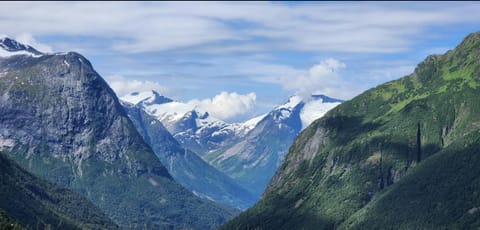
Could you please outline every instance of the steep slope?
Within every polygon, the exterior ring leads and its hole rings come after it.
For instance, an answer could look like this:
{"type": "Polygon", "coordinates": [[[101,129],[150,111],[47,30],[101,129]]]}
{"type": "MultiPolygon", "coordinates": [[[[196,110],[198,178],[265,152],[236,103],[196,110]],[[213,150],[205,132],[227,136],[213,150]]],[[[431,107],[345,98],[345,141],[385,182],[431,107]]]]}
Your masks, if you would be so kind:
{"type": "Polygon", "coordinates": [[[480,140],[478,132],[466,136],[462,141],[456,141],[421,164],[389,190],[381,194],[363,209],[348,219],[340,228],[345,229],[378,229],[395,223],[396,229],[437,229],[441,228],[456,229],[477,229],[480,225],[480,196],[478,192],[480,188],[480,149],[478,144],[480,140]]]}
{"type": "Polygon", "coordinates": [[[175,182],[147,144],[143,140],[125,113],[114,93],[95,71],[87,59],[77,53],[72,52],[64,54],[26,55],[16,55],[0,58],[0,147],[24,168],[41,177],[72,189],[83,195],[95,204],[119,225],[128,227],[143,226],[154,228],[192,227],[202,229],[214,228],[234,215],[236,211],[199,198],[175,182]]]}
{"type": "Polygon", "coordinates": [[[19,230],[26,229],[19,224],[10,218],[4,211],[0,209],[0,229],[11,230],[19,230]]]}
{"type": "MultiPolygon", "coordinates": [[[[124,102],[122,104],[126,110],[128,115],[143,138],[152,148],[174,179],[191,191],[200,196],[211,199],[224,204],[242,209],[250,207],[256,200],[253,195],[238,185],[230,178],[225,175],[205,162],[196,154],[180,146],[180,145],[163,126],[161,122],[154,117],[146,113],[139,104],[135,105],[124,102]]],[[[159,98],[159,95],[154,93],[152,98],[159,98]]]]}
{"type": "Polygon", "coordinates": [[[472,229],[480,227],[478,208],[480,204],[478,173],[480,162],[478,145],[480,140],[480,102],[477,98],[480,94],[480,32],[468,36],[459,46],[443,55],[432,55],[418,65],[413,74],[371,89],[330,111],[322,118],[316,121],[295,140],[284,162],[272,179],[261,201],[256,205],[223,227],[223,229],[289,229],[293,228],[316,229],[370,229],[394,227],[400,229],[472,229]]]}
{"type": "Polygon", "coordinates": [[[210,153],[204,158],[209,162],[231,177],[237,180],[240,184],[259,197],[265,189],[269,181],[283,160],[290,146],[294,139],[304,127],[312,122],[314,118],[318,118],[328,111],[342,102],[341,100],[330,98],[323,95],[314,95],[310,98],[304,99],[298,96],[293,96],[284,104],[276,108],[267,114],[260,117],[261,119],[255,123],[254,128],[241,138],[233,145],[233,146],[210,153]]]}
{"type": "MultiPolygon", "coordinates": [[[[3,210],[2,218],[9,220],[10,224],[15,223],[26,228],[34,228],[39,226],[42,228],[50,227],[68,229],[117,229],[118,227],[109,219],[94,205],[80,195],[36,177],[22,169],[14,162],[0,152],[0,210],[3,210]]],[[[8,226],[0,227],[4,229],[8,226]]]]}

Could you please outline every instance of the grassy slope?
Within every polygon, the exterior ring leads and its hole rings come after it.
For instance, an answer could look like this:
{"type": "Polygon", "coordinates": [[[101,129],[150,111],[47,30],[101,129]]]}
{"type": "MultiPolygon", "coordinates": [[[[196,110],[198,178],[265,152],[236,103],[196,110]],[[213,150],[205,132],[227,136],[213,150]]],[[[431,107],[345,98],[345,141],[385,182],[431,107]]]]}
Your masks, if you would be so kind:
{"type": "Polygon", "coordinates": [[[475,132],[437,153],[414,169],[399,182],[378,196],[364,208],[357,212],[342,225],[342,229],[381,229],[387,226],[393,226],[397,229],[474,229],[480,225],[480,174],[480,159],[479,132],[475,132]]]}
{"type": "Polygon", "coordinates": [[[344,227],[351,223],[351,228],[370,226],[382,227],[386,224],[401,223],[403,227],[422,226],[426,228],[442,227],[444,223],[462,226],[478,226],[479,222],[472,222],[470,218],[475,216],[460,216],[480,205],[478,195],[463,186],[475,184],[478,173],[474,170],[467,170],[478,164],[478,149],[474,147],[478,140],[480,124],[480,91],[477,86],[480,81],[480,66],[479,62],[480,32],[468,36],[456,49],[442,56],[430,56],[418,66],[412,75],[378,86],[339,106],[305,130],[294,142],[285,161],[272,181],[264,198],[255,206],[226,225],[224,229],[280,229],[297,228],[314,229],[344,227]],[[410,202],[429,207],[442,200],[445,208],[411,209],[410,202]],[[390,210],[390,218],[383,222],[376,216],[388,210],[388,206],[397,208],[390,210]],[[454,204],[446,203],[453,195],[461,198],[454,204]],[[321,135],[326,136],[322,140],[312,146],[312,140],[321,135]],[[416,192],[415,199],[406,195],[405,191],[416,192]],[[456,176],[456,169],[464,168],[462,176],[456,176]],[[451,159],[458,155],[468,160],[451,159]],[[436,172],[451,164],[443,173],[436,172]],[[431,186],[423,190],[417,186],[431,186]],[[404,214],[403,210],[409,210],[409,214],[404,214]],[[305,157],[312,154],[313,158],[305,157]],[[456,179],[455,183],[448,182],[456,179]],[[430,194],[433,198],[427,199],[430,194]]]}

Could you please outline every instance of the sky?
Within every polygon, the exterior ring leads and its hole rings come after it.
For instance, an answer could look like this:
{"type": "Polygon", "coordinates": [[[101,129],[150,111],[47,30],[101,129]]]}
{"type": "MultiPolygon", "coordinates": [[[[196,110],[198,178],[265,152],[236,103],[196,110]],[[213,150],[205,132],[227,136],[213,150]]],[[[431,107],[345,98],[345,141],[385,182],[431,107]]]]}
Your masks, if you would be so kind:
{"type": "Polygon", "coordinates": [[[119,97],[132,92],[154,90],[175,100],[187,103],[196,103],[217,112],[212,115],[224,120],[234,122],[241,121],[266,112],[283,103],[292,95],[324,94],[333,97],[348,100],[368,89],[412,73],[416,65],[431,54],[441,54],[455,47],[470,33],[480,31],[480,2],[475,2],[0,2],[0,34],[11,37],[45,52],[60,52],[77,51],[90,60],[97,72],[104,77],[119,97]]]}

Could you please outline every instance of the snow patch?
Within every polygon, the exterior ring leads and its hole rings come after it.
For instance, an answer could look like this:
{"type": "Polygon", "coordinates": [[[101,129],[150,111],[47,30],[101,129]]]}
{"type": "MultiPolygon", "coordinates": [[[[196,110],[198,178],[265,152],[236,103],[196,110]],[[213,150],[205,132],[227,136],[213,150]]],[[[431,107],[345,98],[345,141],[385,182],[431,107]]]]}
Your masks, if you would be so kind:
{"type": "Polygon", "coordinates": [[[312,122],[321,117],[330,110],[340,104],[340,102],[330,103],[323,103],[323,100],[311,100],[305,104],[300,113],[300,117],[302,124],[302,130],[309,126],[312,122]]]}
{"type": "Polygon", "coordinates": [[[145,107],[146,112],[156,117],[161,121],[165,120],[171,122],[179,121],[179,120],[183,118],[185,114],[193,110],[194,106],[179,102],[169,102],[171,103],[160,104],[156,104],[148,106],[145,107]]]}
{"type": "Polygon", "coordinates": [[[259,122],[269,114],[267,113],[264,114],[256,117],[255,117],[243,123],[243,127],[248,131],[256,127],[259,122]]]}
{"type": "Polygon", "coordinates": [[[284,105],[279,106],[276,108],[277,110],[282,109],[286,109],[291,111],[296,106],[301,102],[302,102],[302,97],[295,95],[293,96],[292,96],[288,99],[287,103],[283,104],[284,105]]]}

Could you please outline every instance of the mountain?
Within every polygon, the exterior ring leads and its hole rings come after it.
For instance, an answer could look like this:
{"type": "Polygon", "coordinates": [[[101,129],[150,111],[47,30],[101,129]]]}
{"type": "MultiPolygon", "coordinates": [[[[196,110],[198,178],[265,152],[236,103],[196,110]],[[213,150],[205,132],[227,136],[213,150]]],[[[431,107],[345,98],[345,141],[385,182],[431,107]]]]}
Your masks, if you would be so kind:
{"type": "Polygon", "coordinates": [[[304,99],[300,96],[291,96],[286,103],[277,107],[267,114],[246,122],[244,125],[254,124],[252,129],[244,136],[238,139],[236,143],[225,149],[210,153],[204,158],[209,162],[231,177],[237,180],[240,184],[259,197],[265,189],[269,181],[283,160],[291,144],[300,131],[307,126],[315,119],[321,117],[324,113],[333,108],[343,101],[322,95],[313,95],[309,98],[304,99]]]}
{"type": "Polygon", "coordinates": [[[16,55],[0,58],[0,149],[28,171],[36,175],[78,192],[99,207],[109,218],[122,227],[135,228],[139,226],[147,228],[188,228],[207,229],[214,228],[236,214],[236,210],[199,198],[175,182],[149,146],[145,143],[124,111],[113,91],[95,70],[87,59],[75,52],[37,55],[16,55]]]}
{"type": "MultiPolygon", "coordinates": [[[[0,152],[0,172],[1,178],[0,185],[0,208],[3,218],[9,220],[10,224],[16,223],[17,227],[34,228],[40,226],[44,228],[50,227],[68,229],[118,229],[118,227],[95,206],[80,195],[41,179],[27,172],[6,156],[0,152]]],[[[8,226],[0,226],[3,230],[8,226]]]]}
{"type": "MultiPolygon", "coordinates": [[[[207,162],[226,174],[253,194],[254,202],[258,199],[272,176],[287,152],[288,148],[300,131],[317,118],[321,117],[324,113],[342,102],[342,100],[331,98],[324,95],[313,95],[309,98],[304,99],[298,96],[293,96],[283,105],[277,107],[269,113],[251,119],[243,123],[228,123],[212,116],[208,112],[191,105],[171,100],[160,95],[154,91],[149,92],[132,93],[121,98],[125,103],[133,104],[143,109],[146,113],[160,121],[165,127],[182,146],[197,153],[207,162]]],[[[193,182],[184,182],[188,184],[193,182]]]]}
{"type": "MultiPolygon", "coordinates": [[[[250,207],[256,201],[255,197],[231,179],[204,161],[195,153],[180,146],[180,145],[163,126],[161,122],[154,117],[146,113],[139,104],[134,105],[127,102],[122,103],[128,115],[143,138],[152,148],[158,157],[166,167],[175,180],[197,195],[231,206],[243,209],[250,207]]],[[[165,101],[165,99],[153,90],[147,100],[138,101],[137,103],[147,103],[165,101]]]]}
{"type": "Polygon", "coordinates": [[[294,142],[285,160],[270,182],[260,202],[221,228],[224,229],[386,229],[476,229],[480,227],[480,166],[480,100],[480,31],[469,35],[454,49],[442,55],[431,55],[418,65],[413,73],[400,79],[377,86],[338,106],[304,130],[294,142]]]}
{"type": "Polygon", "coordinates": [[[247,132],[249,128],[236,123],[231,124],[221,120],[212,116],[207,112],[191,104],[175,101],[160,95],[154,91],[148,91],[146,92],[134,92],[124,96],[120,99],[127,103],[140,107],[150,115],[157,118],[179,143],[202,156],[211,151],[223,148],[234,142],[237,138],[247,132]]]}

